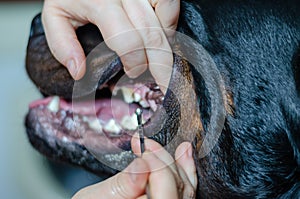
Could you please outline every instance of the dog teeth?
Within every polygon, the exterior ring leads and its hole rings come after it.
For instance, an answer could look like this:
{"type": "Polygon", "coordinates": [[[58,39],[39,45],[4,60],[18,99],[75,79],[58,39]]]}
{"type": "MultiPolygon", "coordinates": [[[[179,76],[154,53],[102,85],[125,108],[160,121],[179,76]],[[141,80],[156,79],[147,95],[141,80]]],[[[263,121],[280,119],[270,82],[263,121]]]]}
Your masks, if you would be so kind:
{"type": "Polygon", "coordinates": [[[160,90],[160,87],[158,85],[154,87],[153,90],[160,90]]]}
{"type": "Polygon", "coordinates": [[[104,130],[111,133],[118,134],[121,132],[121,129],[115,121],[114,119],[110,119],[108,123],[104,126],[104,130]]]}
{"type": "Polygon", "coordinates": [[[58,96],[54,96],[50,102],[49,102],[47,106],[48,110],[50,110],[50,111],[55,113],[59,111],[60,100],[58,96]]]}
{"type": "Polygon", "coordinates": [[[89,127],[99,133],[100,133],[104,132],[102,131],[102,127],[97,118],[93,118],[95,119],[88,119],[87,122],[89,127]]]}
{"type": "Polygon", "coordinates": [[[134,114],[131,116],[124,116],[121,121],[121,126],[125,129],[130,130],[134,130],[136,129],[138,125],[137,120],[135,115],[134,114]]]}
{"type": "Polygon", "coordinates": [[[142,101],[139,101],[139,104],[144,108],[149,108],[150,107],[148,102],[144,100],[140,100],[142,101]]]}
{"type": "Polygon", "coordinates": [[[133,103],[134,101],[133,93],[133,89],[125,87],[123,87],[121,88],[124,100],[126,103],[133,103]]]}
{"type": "Polygon", "coordinates": [[[136,93],[132,94],[134,95],[134,101],[137,102],[141,101],[142,98],[140,94],[136,93]]]}

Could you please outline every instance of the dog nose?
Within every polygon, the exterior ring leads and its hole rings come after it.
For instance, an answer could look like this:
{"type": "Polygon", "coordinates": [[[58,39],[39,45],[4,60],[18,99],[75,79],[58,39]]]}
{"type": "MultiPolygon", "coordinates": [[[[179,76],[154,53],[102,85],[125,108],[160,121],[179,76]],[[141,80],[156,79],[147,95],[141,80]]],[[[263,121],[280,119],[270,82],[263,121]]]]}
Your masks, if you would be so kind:
{"type": "Polygon", "coordinates": [[[44,31],[41,19],[41,13],[40,13],[34,17],[31,24],[30,34],[30,38],[31,37],[39,35],[44,34],[44,31]]]}

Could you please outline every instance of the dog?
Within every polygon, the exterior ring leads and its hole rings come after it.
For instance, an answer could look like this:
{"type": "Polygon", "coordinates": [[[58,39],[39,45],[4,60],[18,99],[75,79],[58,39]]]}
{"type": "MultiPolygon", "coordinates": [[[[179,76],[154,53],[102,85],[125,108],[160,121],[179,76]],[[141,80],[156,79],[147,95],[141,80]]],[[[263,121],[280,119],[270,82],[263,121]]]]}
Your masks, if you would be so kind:
{"type": "MultiPolygon", "coordinates": [[[[190,64],[179,55],[174,56],[173,72],[167,93],[162,102],[156,103],[160,108],[157,113],[153,114],[145,126],[146,135],[164,145],[171,143],[176,146],[179,142],[172,142],[176,136],[181,140],[192,140],[198,179],[197,198],[300,198],[300,97],[300,2],[293,0],[279,0],[275,1],[265,0],[246,1],[230,0],[226,1],[214,0],[182,0],[178,28],[179,32],[188,36],[203,46],[212,59],[203,59],[202,66],[215,64],[222,80],[220,84],[215,84],[199,73],[199,66],[190,64]],[[209,128],[216,129],[221,128],[221,133],[211,150],[202,158],[200,151],[205,138],[210,133],[209,128]],[[222,103],[217,105],[219,109],[225,110],[224,123],[214,123],[212,119],[214,97],[222,99],[222,103]],[[222,97],[211,95],[217,85],[220,90],[222,97]],[[190,81],[186,82],[178,79],[179,73],[190,81]],[[187,91],[187,87],[192,88],[192,92],[187,91]],[[149,132],[156,132],[152,136],[149,132]]],[[[132,158],[129,144],[130,134],[122,133],[108,139],[114,144],[109,144],[104,136],[95,134],[83,119],[81,111],[73,113],[71,109],[61,110],[71,105],[57,106],[58,98],[49,96],[59,96],[61,105],[71,103],[72,99],[91,95],[97,97],[112,96],[109,86],[115,78],[122,74],[122,64],[118,59],[108,64],[103,52],[96,51],[94,59],[87,60],[89,78],[96,81],[97,85],[88,86],[89,89],[79,89],[78,96],[74,95],[74,81],[63,66],[54,59],[47,45],[39,14],[33,20],[27,49],[26,68],[29,76],[46,98],[31,104],[25,122],[28,137],[32,145],[43,154],[52,159],[76,165],[98,174],[105,172],[112,175],[121,170],[107,165],[120,165],[125,167],[132,158]],[[73,122],[76,116],[77,122],[87,136],[75,132],[73,122]],[[96,152],[100,149],[107,154],[102,161],[98,161],[96,152]],[[111,151],[112,145],[116,145],[126,151],[121,153],[111,151]],[[101,144],[93,143],[96,138],[101,144]]],[[[89,24],[77,29],[77,35],[87,56],[103,41],[101,34],[95,26],[89,24]]],[[[156,92],[152,86],[148,88],[156,92]]]]}

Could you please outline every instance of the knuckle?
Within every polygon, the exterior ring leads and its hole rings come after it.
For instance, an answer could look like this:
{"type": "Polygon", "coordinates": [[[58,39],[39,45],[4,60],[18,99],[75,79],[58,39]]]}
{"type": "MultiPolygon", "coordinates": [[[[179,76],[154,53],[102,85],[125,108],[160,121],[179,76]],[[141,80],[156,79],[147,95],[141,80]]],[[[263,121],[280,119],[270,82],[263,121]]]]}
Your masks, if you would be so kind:
{"type": "Polygon", "coordinates": [[[116,197],[124,198],[125,199],[130,197],[127,197],[131,194],[128,193],[128,189],[125,189],[124,185],[121,182],[120,175],[116,175],[118,176],[116,177],[114,182],[111,185],[112,195],[116,197]]]}
{"type": "Polygon", "coordinates": [[[129,54],[133,52],[140,51],[138,50],[144,49],[142,40],[140,38],[133,34],[133,35],[129,33],[127,34],[122,34],[112,39],[107,40],[105,41],[109,48],[110,48],[116,52],[119,56],[123,56],[129,54]],[[126,42],[126,45],[120,45],[120,43],[123,43],[126,42]]]}
{"type": "Polygon", "coordinates": [[[126,51],[123,53],[127,53],[125,54],[136,52],[141,50],[142,48],[143,50],[143,42],[139,39],[137,38],[133,40],[130,40],[130,42],[126,43],[126,51]]]}
{"type": "Polygon", "coordinates": [[[149,30],[147,31],[146,46],[149,47],[159,47],[163,46],[164,42],[164,36],[165,38],[163,31],[161,30],[149,30]]]}

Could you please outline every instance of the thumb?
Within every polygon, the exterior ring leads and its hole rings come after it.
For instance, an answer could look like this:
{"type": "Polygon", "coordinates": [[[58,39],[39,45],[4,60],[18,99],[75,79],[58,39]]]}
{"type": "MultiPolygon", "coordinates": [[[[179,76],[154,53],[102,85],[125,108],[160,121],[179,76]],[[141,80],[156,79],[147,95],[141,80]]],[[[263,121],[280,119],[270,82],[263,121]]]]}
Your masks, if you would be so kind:
{"type": "Polygon", "coordinates": [[[102,182],[85,188],[79,191],[72,199],[83,199],[87,198],[92,199],[97,199],[101,197],[108,199],[135,199],[145,193],[146,186],[148,178],[149,173],[149,169],[146,162],[142,158],[137,158],[123,171],[112,177],[102,182]]]}

